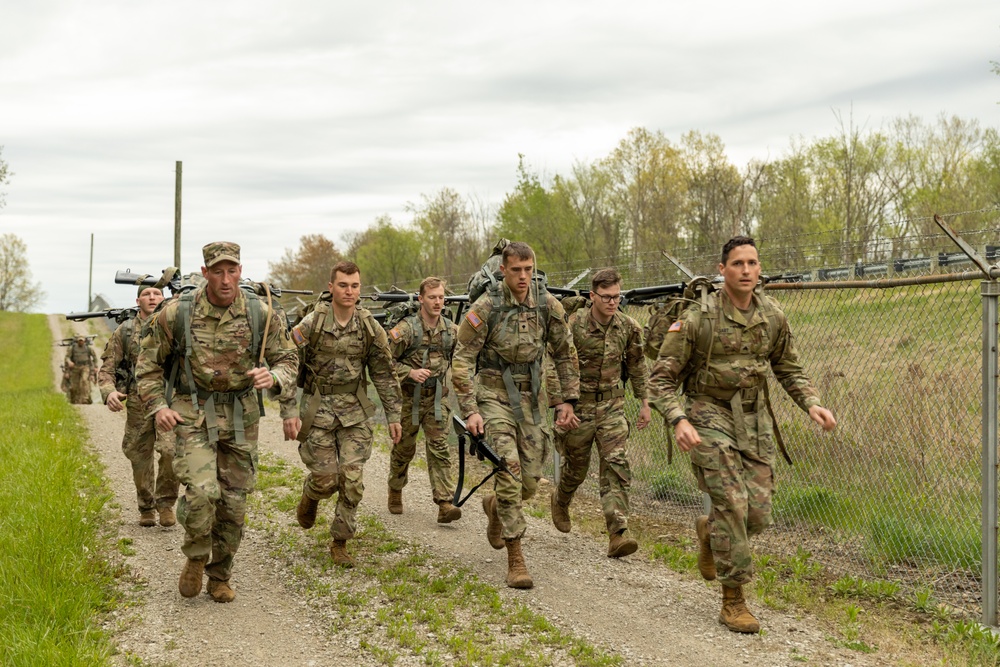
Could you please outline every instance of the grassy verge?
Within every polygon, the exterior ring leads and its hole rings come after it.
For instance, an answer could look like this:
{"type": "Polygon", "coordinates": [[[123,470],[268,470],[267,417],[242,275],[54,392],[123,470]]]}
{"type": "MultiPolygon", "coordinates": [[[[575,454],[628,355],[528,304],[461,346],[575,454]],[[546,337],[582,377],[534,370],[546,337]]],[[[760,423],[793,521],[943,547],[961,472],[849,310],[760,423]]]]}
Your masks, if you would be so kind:
{"type": "Polygon", "coordinates": [[[97,615],[115,603],[114,574],[100,556],[107,546],[101,533],[102,513],[109,496],[96,462],[86,451],[78,416],[62,395],[53,392],[50,365],[51,338],[44,315],[0,314],[0,377],[4,377],[0,392],[0,467],[0,601],[0,665],[107,665],[114,646],[101,630],[97,615]]]}

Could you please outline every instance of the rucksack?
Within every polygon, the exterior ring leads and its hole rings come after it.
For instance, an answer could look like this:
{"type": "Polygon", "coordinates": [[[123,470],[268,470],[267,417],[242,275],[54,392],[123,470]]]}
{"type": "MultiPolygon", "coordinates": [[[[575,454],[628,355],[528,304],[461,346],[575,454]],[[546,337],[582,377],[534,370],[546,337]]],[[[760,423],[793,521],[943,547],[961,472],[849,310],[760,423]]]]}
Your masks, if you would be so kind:
{"type": "MultiPolygon", "coordinates": [[[[299,370],[297,378],[297,386],[301,388],[305,387],[307,369],[307,363],[315,352],[325,320],[329,314],[332,307],[332,294],[328,291],[324,290],[318,297],[298,309],[297,313],[299,322],[314,311],[319,311],[312,326],[308,344],[299,349],[300,359],[299,370]]],[[[376,335],[371,327],[370,318],[362,315],[363,327],[365,339],[364,345],[366,350],[369,349],[376,335]]],[[[358,310],[368,312],[359,306],[358,310]]]]}
{"type": "MultiPolygon", "coordinates": [[[[689,305],[700,302],[703,314],[708,313],[707,295],[714,287],[713,283],[707,277],[697,277],[686,286],[682,295],[673,297],[664,302],[654,305],[649,321],[644,330],[644,353],[650,360],[656,360],[665,337],[671,325],[680,318],[689,305]]],[[[699,350],[704,345],[708,345],[711,339],[712,329],[702,326],[699,337],[699,350]]],[[[707,319],[703,317],[703,323],[707,319]]]]}

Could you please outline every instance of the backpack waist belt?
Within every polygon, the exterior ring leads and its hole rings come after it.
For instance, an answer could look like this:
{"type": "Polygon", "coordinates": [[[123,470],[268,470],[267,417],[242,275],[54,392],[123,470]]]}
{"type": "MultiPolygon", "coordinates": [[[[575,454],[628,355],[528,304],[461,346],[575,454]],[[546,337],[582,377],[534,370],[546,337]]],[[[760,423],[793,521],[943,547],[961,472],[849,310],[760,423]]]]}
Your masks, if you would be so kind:
{"type": "Polygon", "coordinates": [[[579,397],[580,401],[591,401],[598,403],[616,398],[625,396],[625,390],[621,387],[615,387],[602,392],[581,392],[579,397]]]}
{"type": "MultiPolygon", "coordinates": [[[[235,440],[238,445],[246,445],[243,403],[241,399],[254,391],[253,385],[242,390],[226,392],[207,391],[197,386],[196,391],[196,399],[192,395],[192,401],[199,410],[203,412],[208,432],[209,443],[214,444],[218,442],[218,425],[216,411],[216,405],[233,404],[233,428],[235,435],[235,440]]],[[[188,388],[177,386],[174,392],[179,395],[191,395],[188,388]]]]}
{"type": "Polygon", "coordinates": [[[367,418],[372,416],[375,411],[375,404],[367,397],[367,383],[363,381],[363,376],[359,376],[354,381],[340,384],[318,382],[314,380],[307,382],[303,395],[303,402],[306,407],[301,418],[302,424],[297,438],[298,442],[304,442],[311,428],[319,408],[323,396],[338,394],[355,394],[367,418]]]}
{"type": "Polygon", "coordinates": [[[434,408],[435,420],[440,423],[443,419],[443,413],[441,407],[441,398],[446,395],[445,390],[444,382],[439,380],[438,376],[430,377],[421,384],[416,383],[411,380],[407,380],[402,383],[401,388],[412,393],[411,421],[412,425],[416,426],[420,424],[420,419],[419,415],[420,407],[420,400],[422,396],[434,395],[434,408]]]}

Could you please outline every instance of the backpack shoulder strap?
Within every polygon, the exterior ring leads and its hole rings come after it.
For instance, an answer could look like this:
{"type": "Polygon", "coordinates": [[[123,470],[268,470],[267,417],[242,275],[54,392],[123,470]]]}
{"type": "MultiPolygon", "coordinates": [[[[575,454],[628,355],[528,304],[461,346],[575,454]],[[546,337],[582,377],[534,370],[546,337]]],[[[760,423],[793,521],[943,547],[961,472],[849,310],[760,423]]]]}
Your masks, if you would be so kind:
{"type": "Polygon", "coordinates": [[[247,315],[251,331],[251,356],[255,364],[259,357],[260,351],[263,345],[263,334],[265,326],[263,307],[259,298],[256,293],[250,290],[242,290],[247,302],[247,315]]]}

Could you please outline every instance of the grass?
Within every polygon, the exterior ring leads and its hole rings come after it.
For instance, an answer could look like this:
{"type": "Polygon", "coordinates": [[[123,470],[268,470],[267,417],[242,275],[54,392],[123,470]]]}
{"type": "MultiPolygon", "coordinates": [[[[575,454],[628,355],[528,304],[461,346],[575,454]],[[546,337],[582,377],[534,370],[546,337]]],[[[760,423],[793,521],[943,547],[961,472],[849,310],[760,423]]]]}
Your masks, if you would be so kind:
{"type": "Polygon", "coordinates": [[[0,391],[0,462],[0,554],[0,665],[108,665],[114,646],[98,625],[100,614],[115,605],[114,573],[102,558],[103,551],[115,548],[101,532],[103,514],[109,495],[96,460],[88,454],[77,414],[61,394],[53,392],[50,361],[51,339],[45,316],[0,313],[0,377],[4,378],[0,391]]]}

